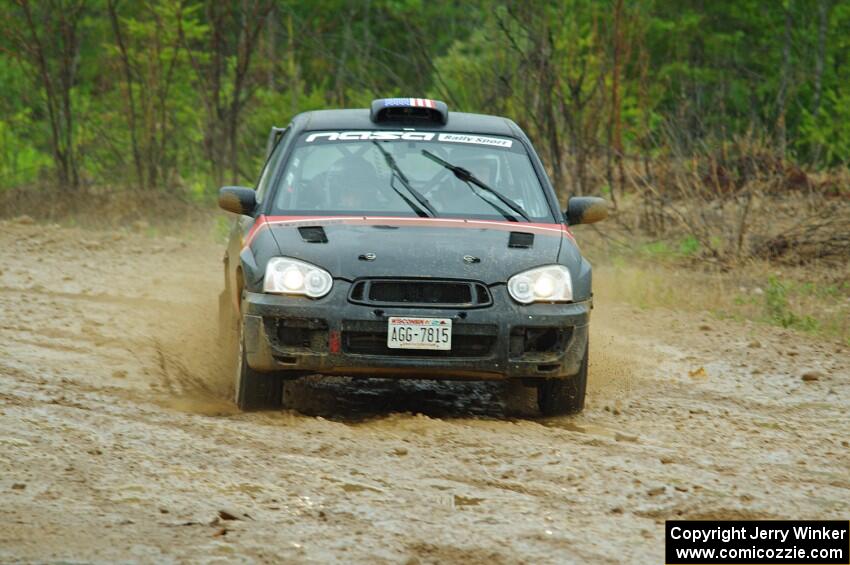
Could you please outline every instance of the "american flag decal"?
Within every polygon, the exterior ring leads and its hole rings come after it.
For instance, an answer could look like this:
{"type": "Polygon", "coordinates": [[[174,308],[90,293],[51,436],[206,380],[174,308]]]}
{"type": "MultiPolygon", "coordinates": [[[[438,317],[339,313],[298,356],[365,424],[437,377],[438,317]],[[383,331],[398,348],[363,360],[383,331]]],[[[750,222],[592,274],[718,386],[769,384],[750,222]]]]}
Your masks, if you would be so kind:
{"type": "Polygon", "coordinates": [[[435,101],[430,99],[416,98],[392,98],[390,99],[384,99],[384,107],[422,107],[435,109],[436,107],[435,101]]]}

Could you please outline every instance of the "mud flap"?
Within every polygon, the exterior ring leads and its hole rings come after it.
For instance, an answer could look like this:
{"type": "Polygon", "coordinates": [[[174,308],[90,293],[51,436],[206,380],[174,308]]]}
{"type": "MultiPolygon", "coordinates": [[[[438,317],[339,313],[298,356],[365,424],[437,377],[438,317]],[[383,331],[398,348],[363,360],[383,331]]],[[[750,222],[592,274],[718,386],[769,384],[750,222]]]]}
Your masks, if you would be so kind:
{"type": "Polygon", "coordinates": [[[585,357],[588,346],[589,325],[577,326],[574,331],[573,337],[568,347],[568,353],[564,359],[561,370],[561,375],[568,378],[578,374],[582,369],[582,364],[585,357]]]}
{"type": "Polygon", "coordinates": [[[552,416],[570,414],[575,414],[583,410],[585,401],[588,366],[589,343],[586,337],[579,371],[572,377],[566,378],[542,379],[538,384],[538,405],[543,416],[552,416]]]}
{"type": "Polygon", "coordinates": [[[256,371],[264,372],[275,371],[277,366],[273,357],[271,347],[269,343],[263,327],[263,318],[259,316],[245,315],[243,328],[244,352],[247,363],[250,368],[256,371]]]}

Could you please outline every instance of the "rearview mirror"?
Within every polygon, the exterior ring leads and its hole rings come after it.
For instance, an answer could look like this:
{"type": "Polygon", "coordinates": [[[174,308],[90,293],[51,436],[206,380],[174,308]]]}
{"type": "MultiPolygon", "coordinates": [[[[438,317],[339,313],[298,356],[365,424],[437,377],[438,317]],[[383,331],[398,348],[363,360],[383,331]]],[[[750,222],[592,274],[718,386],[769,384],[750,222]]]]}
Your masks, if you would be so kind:
{"type": "Polygon", "coordinates": [[[237,186],[226,186],[219,189],[218,203],[219,207],[227,211],[242,215],[252,215],[256,207],[256,194],[254,190],[250,188],[237,186]]]}
{"type": "Polygon", "coordinates": [[[571,197],[568,201],[568,206],[565,215],[569,225],[588,224],[594,223],[605,219],[608,215],[608,205],[605,199],[598,197],[583,196],[581,197],[571,197]]]}

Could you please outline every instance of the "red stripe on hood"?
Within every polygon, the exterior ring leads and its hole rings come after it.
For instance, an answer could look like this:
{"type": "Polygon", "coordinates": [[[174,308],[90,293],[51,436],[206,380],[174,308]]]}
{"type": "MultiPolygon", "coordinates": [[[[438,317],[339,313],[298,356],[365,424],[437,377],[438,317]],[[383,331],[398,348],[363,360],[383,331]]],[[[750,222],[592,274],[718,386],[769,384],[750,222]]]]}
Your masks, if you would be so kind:
{"type": "Polygon", "coordinates": [[[526,223],[503,221],[439,218],[384,217],[380,216],[270,216],[260,215],[245,238],[244,247],[249,246],[260,230],[275,225],[308,226],[335,224],[358,225],[390,225],[424,227],[441,227],[475,229],[493,229],[505,231],[524,231],[542,235],[553,236],[565,235],[575,242],[574,237],[568,227],[562,224],[548,223],[526,223]]]}
{"type": "Polygon", "coordinates": [[[243,239],[243,249],[250,246],[251,243],[256,235],[256,233],[266,226],[266,217],[262,214],[257,217],[254,223],[250,229],[248,233],[243,239]]]}

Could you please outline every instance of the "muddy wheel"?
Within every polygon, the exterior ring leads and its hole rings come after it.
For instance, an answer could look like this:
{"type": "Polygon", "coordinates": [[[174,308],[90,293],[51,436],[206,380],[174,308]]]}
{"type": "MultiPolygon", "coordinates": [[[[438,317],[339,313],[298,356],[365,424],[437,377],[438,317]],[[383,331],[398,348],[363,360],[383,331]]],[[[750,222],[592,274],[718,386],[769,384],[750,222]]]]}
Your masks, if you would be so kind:
{"type": "Polygon", "coordinates": [[[236,358],[235,399],[237,405],[240,410],[247,411],[277,409],[282,406],[283,380],[280,374],[259,372],[252,369],[248,366],[244,348],[244,338],[242,334],[242,323],[239,323],[238,346],[236,358]]]}
{"type": "Polygon", "coordinates": [[[239,333],[239,321],[237,316],[225,291],[220,294],[219,301],[218,332],[218,354],[220,362],[227,372],[230,375],[236,366],[237,360],[239,333]]]}
{"type": "Polygon", "coordinates": [[[588,351],[586,347],[579,372],[574,376],[564,379],[544,379],[537,385],[538,397],[538,405],[542,414],[546,416],[573,414],[580,412],[584,406],[587,380],[588,364],[588,351]]]}
{"type": "Polygon", "coordinates": [[[218,303],[218,336],[219,342],[223,345],[227,344],[235,327],[235,323],[233,310],[230,304],[226,289],[219,294],[218,303]]]}

